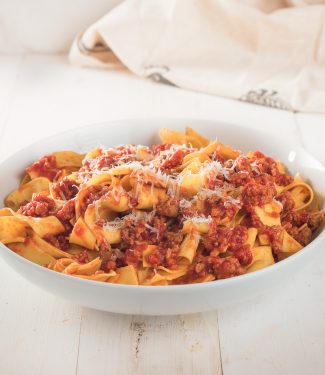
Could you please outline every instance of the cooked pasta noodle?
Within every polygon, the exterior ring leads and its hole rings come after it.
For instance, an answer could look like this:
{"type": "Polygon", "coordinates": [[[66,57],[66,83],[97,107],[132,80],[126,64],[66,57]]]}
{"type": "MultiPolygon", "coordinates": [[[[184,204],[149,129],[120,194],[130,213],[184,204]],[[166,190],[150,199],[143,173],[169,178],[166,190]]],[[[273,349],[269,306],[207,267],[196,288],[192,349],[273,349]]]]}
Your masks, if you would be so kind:
{"type": "Polygon", "coordinates": [[[54,271],[75,277],[101,282],[156,286],[208,282],[240,275],[262,269],[286,258],[299,251],[312,240],[324,223],[324,211],[319,209],[317,199],[311,186],[298,175],[290,177],[282,163],[258,151],[243,153],[217,140],[210,141],[190,127],[185,132],[163,129],[159,132],[162,143],[151,147],[130,145],[124,145],[106,149],[97,148],[84,155],[71,151],[60,151],[43,157],[28,167],[19,187],[5,198],[6,207],[0,210],[0,241],[13,251],[29,260],[54,271]]]}

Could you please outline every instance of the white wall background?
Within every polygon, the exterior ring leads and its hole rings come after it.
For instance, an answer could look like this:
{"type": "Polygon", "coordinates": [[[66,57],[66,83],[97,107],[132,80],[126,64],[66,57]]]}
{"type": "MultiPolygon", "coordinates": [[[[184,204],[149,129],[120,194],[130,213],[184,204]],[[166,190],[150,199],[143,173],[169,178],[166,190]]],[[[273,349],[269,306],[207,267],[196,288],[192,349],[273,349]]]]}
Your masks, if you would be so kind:
{"type": "Polygon", "coordinates": [[[123,0],[0,0],[0,53],[9,53],[11,54],[29,52],[49,53],[64,52],[68,50],[74,37],[78,31],[82,30],[98,19],[123,0]]]}
{"type": "MultiPolygon", "coordinates": [[[[69,48],[74,37],[78,31],[82,30],[104,15],[123,0],[0,0],[0,53],[15,54],[28,52],[37,53],[47,53],[66,52],[69,48]]],[[[237,0],[248,4],[268,13],[280,6],[302,6],[310,4],[324,4],[325,0],[237,0]]]]}

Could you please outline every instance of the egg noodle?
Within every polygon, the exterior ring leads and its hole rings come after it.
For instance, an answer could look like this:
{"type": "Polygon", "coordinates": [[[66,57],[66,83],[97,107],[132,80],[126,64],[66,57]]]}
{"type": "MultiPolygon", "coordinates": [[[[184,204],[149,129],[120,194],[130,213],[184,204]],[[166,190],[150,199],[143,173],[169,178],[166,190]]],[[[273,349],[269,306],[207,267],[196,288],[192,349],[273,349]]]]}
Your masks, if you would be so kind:
{"type": "Polygon", "coordinates": [[[232,277],[261,269],[284,259],[299,251],[311,241],[324,223],[324,212],[319,209],[317,199],[312,188],[300,175],[290,176],[282,163],[258,151],[243,153],[221,143],[216,139],[211,141],[188,127],[185,132],[163,129],[159,133],[162,143],[151,147],[139,145],[123,145],[106,149],[97,147],[84,155],[71,151],[54,152],[43,157],[28,167],[19,187],[5,198],[6,208],[0,209],[0,241],[14,252],[31,261],[55,271],[81,278],[112,283],[136,285],[163,285],[197,283],[232,277]]]}

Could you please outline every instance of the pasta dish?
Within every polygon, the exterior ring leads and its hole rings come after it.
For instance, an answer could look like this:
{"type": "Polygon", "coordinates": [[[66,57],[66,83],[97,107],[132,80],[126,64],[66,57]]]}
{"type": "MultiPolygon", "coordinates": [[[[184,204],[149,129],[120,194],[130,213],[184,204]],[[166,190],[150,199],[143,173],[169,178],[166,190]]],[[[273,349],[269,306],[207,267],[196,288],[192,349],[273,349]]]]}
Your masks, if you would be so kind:
{"type": "Polygon", "coordinates": [[[298,252],[318,234],[325,220],[325,213],[319,207],[319,202],[312,188],[299,174],[291,177],[282,163],[258,151],[243,153],[216,140],[210,141],[190,127],[181,132],[164,128],[160,130],[161,143],[150,147],[132,144],[106,148],[96,148],[85,154],[68,151],[55,152],[44,156],[27,168],[19,187],[7,196],[4,208],[0,209],[0,241],[17,254],[43,267],[75,277],[104,282],[134,285],[165,285],[199,283],[228,278],[252,272],[272,265],[298,252]]]}

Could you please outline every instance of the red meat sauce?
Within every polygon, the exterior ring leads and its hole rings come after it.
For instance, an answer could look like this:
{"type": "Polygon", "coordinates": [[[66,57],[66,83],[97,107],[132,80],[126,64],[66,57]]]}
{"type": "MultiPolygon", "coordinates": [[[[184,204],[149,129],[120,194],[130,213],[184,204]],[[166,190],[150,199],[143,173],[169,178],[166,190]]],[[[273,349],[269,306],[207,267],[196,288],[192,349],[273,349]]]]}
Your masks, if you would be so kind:
{"type": "Polygon", "coordinates": [[[285,223],[287,224],[284,224],[284,229],[298,242],[303,246],[305,246],[311,242],[312,238],[312,230],[307,226],[300,228],[289,223],[285,223]]]}
{"type": "Polygon", "coordinates": [[[157,244],[166,233],[167,231],[167,227],[166,218],[156,216],[148,222],[142,219],[125,218],[123,227],[121,231],[122,242],[126,248],[131,248],[138,243],[144,243],[157,244]]]}
{"type": "Polygon", "coordinates": [[[260,229],[260,233],[263,234],[267,235],[268,239],[269,239],[270,245],[274,254],[278,254],[281,251],[283,238],[283,229],[280,225],[276,225],[274,226],[264,226],[260,229]]]}
{"type": "Polygon", "coordinates": [[[65,231],[65,232],[55,235],[45,235],[43,239],[51,244],[56,247],[62,250],[67,250],[69,247],[70,246],[68,238],[69,238],[69,231],[65,231]]]}
{"type": "MultiPolygon", "coordinates": [[[[291,175],[281,174],[275,161],[271,158],[266,156],[259,152],[255,152],[252,158],[242,155],[235,160],[228,160],[223,163],[224,173],[212,171],[206,177],[205,186],[211,190],[225,187],[226,183],[234,188],[241,189],[241,199],[246,209],[257,205],[261,206],[267,203],[270,203],[277,193],[275,187],[276,184],[286,186],[294,180],[291,175]]],[[[283,196],[282,198],[289,204],[288,208],[290,209],[289,197],[283,196]]]]}
{"type": "Polygon", "coordinates": [[[50,181],[54,181],[58,178],[61,173],[60,169],[57,166],[56,157],[53,155],[45,155],[29,167],[26,170],[27,173],[33,173],[37,175],[39,177],[45,177],[49,179],[50,181]]]}
{"type": "Polygon", "coordinates": [[[68,201],[61,207],[57,209],[55,202],[52,198],[39,194],[34,196],[32,200],[23,205],[18,209],[17,213],[27,216],[36,217],[44,217],[53,215],[63,222],[71,220],[75,215],[75,203],[74,199],[68,201]]]}
{"type": "Polygon", "coordinates": [[[172,145],[171,144],[163,143],[161,144],[153,145],[151,148],[152,151],[155,156],[160,154],[160,152],[167,150],[169,150],[170,149],[172,145]]]}
{"type": "Polygon", "coordinates": [[[163,266],[173,269],[177,268],[177,257],[183,237],[180,231],[176,231],[176,228],[168,228],[166,218],[159,216],[155,216],[150,222],[146,222],[143,220],[138,220],[126,219],[121,232],[122,238],[122,242],[125,253],[123,260],[125,264],[137,266],[142,262],[143,252],[147,247],[147,244],[152,244],[157,245],[157,249],[147,256],[146,261],[154,267],[163,266]]]}
{"type": "Polygon", "coordinates": [[[178,199],[174,196],[173,196],[162,202],[158,202],[156,206],[156,214],[161,215],[169,217],[173,217],[178,215],[180,209],[179,206],[179,199],[178,199]]]}
{"type": "Polygon", "coordinates": [[[110,168],[118,164],[119,161],[128,162],[137,160],[136,149],[135,145],[121,145],[123,146],[118,146],[114,148],[111,148],[101,153],[100,155],[93,159],[84,159],[82,163],[82,167],[80,168],[79,172],[91,172],[95,170],[101,170],[104,168],[110,168]]]}
{"type": "Polygon", "coordinates": [[[122,259],[124,255],[122,251],[121,250],[117,248],[113,248],[105,239],[102,239],[99,244],[99,256],[101,260],[101,264],[100,269],[101,271],[108,272],[112,270],[116,270],[116,268],[125,266],[126,265],[123,261],[123,259],[122,259]]]}
{"type": "Polygon", "coordinates": [[[217,150],[213,152],[213,153],[209,155],[210,159],[214,161],[218,161],[223,164],[226,160],[226,158],[222,155],[220,151],[217,150]]]}
{"type": "Polygon", "coordinates": [[[55,214],[58,219],[62,222],[67,222],[74,218],[75,216],[75,200],[73,199],[68,201],[61,207],[61,208],[57,210],[56,214],[55,214]]]}
{"type": "Polygon", "coordinates": [[[84,264],[89,262],[90,260],[89,254],[88,254],[87,250],[83,250],[78,254],[75,255],[71,258],[73,259],[77,262],[81,264],[84,264]]]}
{"type": "Polygon", "coordinates": [[[104,185],[92,185],[87,188],[87,192],[86,193],[83,197],[81,204],[81,213],[83,214],[86,210],[88,206],[89,205],[103,197],[103,196],[109,192],[109,187],[104,185]]]}
{"type": "Polygon", "coordinates": [[[209,231],[204,237],[202,243],[205,251],[209,254],[217,255],[225,253],[226,251],[234,254],[240,250],[241,255],[246,250],[248,260],[243,263],[246,265],[250,263],[252,259],[249,255],[250,250],[245,243],[247,241],[248,235],[247,228],[243,226],[239,225],[233,228],[220,226],[218,225],[218,221],[213,220],[210,226],[209,231]]]}
{"type": "MultiPolygon", "coordinates": [[[[177,259],[179,251],[179,245],[176,245],[172,248],[167,247],[163,243],[163,245],[157,247],[151,254],[147,255],[146,260],[151,266],[155,268],[159,266],[166,267],[170,269],[177,269],[177,259]]],[[[142,262],[143,252],[148,244],[144,243],[135,245],[132,249],[126,249],[123,261],[129,265],[133,265],[137,268],[142,262]]]]}
{"type": "Polygon", "coordinates": [[[29,202],[24,205],[21,206],[17,212],[20,214],[27,216],[38,217],[44,217],[52,215],[56,212],[56,207],[55,203],[53,199],[43,195],[39,194],[38,194],[29,202]]]}
{"type": "Polygon", "coordinates": [[[218,188],[222,188],[223,187],[225,183],[225,179],[223,175],[219,175],[215,173],[211,172],[205,176],[205,185],[208,189],[213,190],[214,190],[218,188]]]}
{"type": "Polygon", "coordinates": [[[324,225],[325,219],[325,214],[323,211],[317,212],[319,211],[311,212],[306,210],[296,211],[288,210],[288,207],[292,207],[291,197],[284,193],[280,199],[284,206],[284,214],[282,217],[282,225],[268,226],[263,225],[255,213],[251,212],[250,217],[245,221],[242,224],[248,227],[252,226],[258,228],[259,233],[267,235],[274,254],[278,254],[281,250],[283,238],[283,231],[284,229],[298,242],[303,246],[305,246],[311,242],[313,233],[314,232],[324,225]],[[288,202],[284,200],[288,198],[288,202]]]}
{"type": "Polygon", "coordinates": [[[261,180],[257,181],[254,180],[246,184],[243,188],[241,193],[241,197],[243,204],[246,209],[256,206],[261,206],[266,204],[272,202],[277,193],[275,187],[275,186],[272,182],[266,181],[261,180]]]}
{"type": "Polygon", "coordinates": [[[325,222],[325,211],[315,211],[315,212],[304,210],[299,211],[290,211],[286,213],[282,219],[282,223],[285,230],[297,241],[304,246],[311,242],[313,233],[323,226],[325,222]]]}
{"type": "Polygon", "coordinates": [[[67,178],[64,178],[63,180],[52,184],[52,191],[56,199],[67,200],[74,198],[77,194],[79,190],[79,183],[74,181],[67,178]]]}
{"type": "Polygon", "coordinates": [[[213,196],[204,200],[204,213],[205,217],[210,216],[216,220],[221,220],[225,218],[227,218],[231,220],[234,218],[240,207],[236,204],[232,202],[229,200],[218,197],[217,196],[213,196]]]}
{"type": "Polygon", "coordinates": [[[291,211],[286,214],[283,218],[283,222],[284,224],[289,223],[294,226],[299,227],[300,227],[305,224],[310,228],[313,232],[320,228],[324,223],[325,219],[325,212],[323,211],[313,211],[301,210],[299,211],[291,211]]]}
{"type": "Polygon", "coordinates": [[[246,272],[245,268],[241,265],[238,259],[234,256],[229,256],[225,258],[218,257],[212,256],[197,256],[188,273],[186,277],[185,281],[189,282],[193,282],[197,279],[203,278],[209,275],[213,276],[217,279],[223,279],[241,275],[246,272]]]}
{"type": "Polygon", "coordinates": [[[272,176],[273,177],[276,184],[281,186],[285,186],[289,184],[293,181],[293,177],[289,175],[280,173],[276,161],[270,157],[265,155],[261,152],[259,151],[255,151],[252,156],[252,160],[260,171],[262,173],[264,173],[272,176]]]}
{"type": "Polygon", "coordinates": [[[167,170],[168,169],[172,169],[181,164],[184,157],[188,152],[186,150],[182,149],[179,149],[177,150],[166,157],[159,166],[159,169],[163,171],[167,170]]]}
{"type": "Polygon", "coordinates": [[[37,217],[45,217],[53,215],[57,217],[61,222],[64,226],[65,230],[57,235],[46,235],[44,238],[46,241],[59,248],[65,250],[69,247],[68,238],[72,230],[72,226],[70,221],[75,215],[75,204],[74,200],[67,201],[60,209],[56,208],[55,201],[51,198],[41,195],[36,195],[33,200],[27,203],[19,208],[18,213],[26,216],[37,217]]]}
{"type": "Polygon", "coordinates": [[[233,228],[218,226],[218,221],[213,221],[210,226],[210,229],[207,235],[205,235],[202,241],[202,248],[201,253],[196,256],[188,276],[190,278],[195,279],[204,277],[210,274],[219,279],[232,277],[245,273],[245,266],[249,265],[253,259],[251,250],[249,245],[245,244],[248,236],[246,227],[242,226],[238,226],[233,228]]]}
{"type": "Polygon", "coordinates": [[[282,205],[283,206],[282,213],[283,214],[293,210],[295,206],[295,204],[294,199],[293,199],[291,194],[287,191],[283,191],[285,192],[281,192],[278,196],[277,194],[276,200],[280,202],[282,205]]]}

